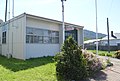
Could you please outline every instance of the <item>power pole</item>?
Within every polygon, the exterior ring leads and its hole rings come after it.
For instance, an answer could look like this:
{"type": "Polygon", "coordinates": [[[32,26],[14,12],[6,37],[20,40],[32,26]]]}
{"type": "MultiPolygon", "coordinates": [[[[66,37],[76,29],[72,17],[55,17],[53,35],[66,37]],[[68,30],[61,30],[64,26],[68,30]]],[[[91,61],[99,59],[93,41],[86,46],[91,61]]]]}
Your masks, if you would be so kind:
{"type": "Polygon", "coordinates": [[[107,17],[107,27],[108,39],[108,53],[110,53],[110,48],[109,37],[109,21],[107,17]]]}
{"type": "Polygon", "coordinates": [[[95,0],[95,4],[96,14],[96,55],[98,55],[98,31],[97,18],[97,0],[95,0]]]}
{"type": "Polygon", "coordinates": [[[6,0],[5,11],[5,23],[7,20],[7,6],[8,0],[6,0]]]}
{"type": "Polygon", "coordinates": [[[65,29],[64,25],[65,27],[64,18],[64,1],[67,1],[65,0],[61,0],[62,4],[62,30],[63,36],[62,40],[63,38],[62,42],[64,43],[65,37],[65,29]]]}
{"type": "Polygon", "coordinates": [[[12,16],[14,19],[14,0],[13,0],[12,9],[12,16]]]}

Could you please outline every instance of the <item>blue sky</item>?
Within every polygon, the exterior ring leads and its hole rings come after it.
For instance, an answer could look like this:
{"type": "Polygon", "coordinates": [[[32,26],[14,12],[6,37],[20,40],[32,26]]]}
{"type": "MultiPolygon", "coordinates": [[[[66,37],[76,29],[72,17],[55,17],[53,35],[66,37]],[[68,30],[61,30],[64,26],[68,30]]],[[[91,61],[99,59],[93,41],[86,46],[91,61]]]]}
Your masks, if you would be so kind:
{"type": "MultiPolygon", "coordinates": [[[[92,31],[96,31],[95,22],[95,0],[67,0],[65,3],[65,21],[71,23],[80,25],[84,26],[84,29],[87,29],[92,31]]],[[[15,16],[16,16],[25,12],[31,14],[35,15],[49,18],[62,21],[61,10],[61,0],[15,0],[15,16]]],[[[107,18],[108,16],[109,20],[110,31],[113,30],[115,34],[116,33],[120,33],[120,9],[119,11],[120,5],[120,0],[97,0],[98,10],[98,32],[101,33],[107,34],[107,18]]],[[[5,4],[5,0],[1,0],[0,5],[0,19],[4,20],[5,4]]],[[[12,17],[12,0],[11,0],[10,11],[11,19],[12,17]]]]}

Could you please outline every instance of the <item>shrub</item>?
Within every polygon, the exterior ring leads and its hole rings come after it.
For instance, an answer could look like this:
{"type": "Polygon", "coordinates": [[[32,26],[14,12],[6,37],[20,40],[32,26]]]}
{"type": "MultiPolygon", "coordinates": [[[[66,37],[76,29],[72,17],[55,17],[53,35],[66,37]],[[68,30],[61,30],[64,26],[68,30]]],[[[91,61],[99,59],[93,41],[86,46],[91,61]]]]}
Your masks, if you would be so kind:
{"type": "Polygon", "coordinates": [[[114,55],[114,57],[120,59],[120,50],[118,50],[114,55]]]}
{"type": "Polygon", "coordinates": [[[109,57],[112,57],[114,55],[111,53],[107,53],[108,58],[109,57]]]}
{"type": "Polygon", "coordinates": [[[82,53],[81,48],[82,47],[79,47],[75,41],[74,41],[72,37],[68,37],[70,38],[66,39],[62,47],[61,52],[56,54],[55,59],[57,63],[56,64],[56,71],[57,77],[61,79],[61,78],[65,80],[66,81],[68,80],[69,81],[73,80],[78,81],[82,79],[85,79],[88,75],[87,66],[87,62],[82,53]]]}
{"type": "Polygon", "coordinates": [[[81,50],[84,51],[83,54],[84,58],[87,60],[87,64],[88,68],[89,76],[94,75],[94,73],[102,69],[103,68],[103,64],[102,59],[96,57],[95,54],[91,53],[93,52],[89,52],[86,50],[81,50]]]}
{"type": "Polygon", "coordinates": [[[100,56],[105,56],[107,54],[103,53],[99,53],[100,56]]]}

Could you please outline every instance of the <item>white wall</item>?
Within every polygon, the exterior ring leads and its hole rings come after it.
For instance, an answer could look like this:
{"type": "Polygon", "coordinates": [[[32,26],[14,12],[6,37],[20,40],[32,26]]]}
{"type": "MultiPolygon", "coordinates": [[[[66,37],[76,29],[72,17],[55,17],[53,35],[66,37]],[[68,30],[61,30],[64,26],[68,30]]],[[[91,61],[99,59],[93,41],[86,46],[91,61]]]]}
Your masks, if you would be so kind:
{"type": "Polygon", "coordinates": [[[26,23],[25,25],[25,18],[26,20],[25,15],[21,14],[23,15],[21,15],[17,17],[14,17],[16,18],[9,21],[11,22],[6,24],[7,28],[7,35],[6,39],[7,37],[6,42],[7,40],[6,44],[2,44],[2,54],[6,56],[8,55],[12,55],[13,58],[24,59],[25,58],[24,53],[24,48],[25,38],[24,37],[25,27],[26,23]]]}
{"type": "MultiPolygon", "coordinates": [[[[26,59],[38,57],[47,56],[53,56],[58,52],[60,51],[60,45],[58,44],[26,44],[26,59]]],[[[27,20],[26,23],[26,27],[28,27],[37,28],[50,30],[59,31],[59,24],[49,22],[45,21],[42,21],[38,19],[27,17],[26,20],[27,20]]]]}
{"type": "MultiPolygon", "coordinates": [[[[110,46],[117,46],[118,43],[120,43],[120,39],[112,39],[114,40],[110,40],[110,46]]],[[[100,43],[102,45],[107,45],[108,44],[107,40],[101,40],[100,43]]]]}
{"type": "Polygon", "coordinates": [[[31,58],[39,57],[46,56],[54,56],[58,51],[59,53],[59,44],[26,44],[26,59],[31,58]]]}
{"type": "Polygon", "coordinates": [[[59,25],[58,24],[45,21],[39,20],[40,19],[35,19],[27,17],[26,21],[27,19],[26,26],[28,27],[39,28],[43,29],[52,30],[59,31],[59,25]]]}

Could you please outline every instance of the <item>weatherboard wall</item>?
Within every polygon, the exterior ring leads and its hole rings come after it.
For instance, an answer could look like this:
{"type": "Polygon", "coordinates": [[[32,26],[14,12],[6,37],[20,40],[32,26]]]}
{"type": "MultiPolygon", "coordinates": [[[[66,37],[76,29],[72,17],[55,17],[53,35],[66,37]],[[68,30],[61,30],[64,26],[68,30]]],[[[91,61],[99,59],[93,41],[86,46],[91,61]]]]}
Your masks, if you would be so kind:
{"type": "MultiPolygon", "coordinates": [[[[58,52],[60,51],[60,44],[59,43],[57,44],[42,44],[36,43],[38,44],[34,43],[29,43],[31,44],[27,43],[26,44],[26,59],[38,57],[47,56],[53,56],[58,52]]],[[[53,23],[39,19],[34,18],[29,16],[29,17],[26,18],[26,27],[37,28],[44,29],[48,30],[59,31],[59,24],[55,23],[53,23]]]]}
{"type": "Polygon", "coordinates": [[[3,23],[1,35],[3,31],[6,31],[6,43],[4,44],[2,44],[2,55],[9,57],[12,56],[13,58],[24,59],[24,48],[25,40],[24,36],[25,28],[25,17],[22,13],[22,15],[20,15],[16,17],[15,18],[10,20],[11,21],[7,21],[4,25],[3,23]]]}
{"type": "MultiPolygon", "coordinates": [[[[29,15],[24,13],[14,18],[9,21],[6,22],[0,26],[0,30],[1,30],[0,36],[1,40],[2,40],[2,33],[3,31],[7,31],[6,42],[6,44],[2,44],[2,41],[1,42],[0,40],[1,44],[0,45],[1,45],[0,49],[3,51],[0,51],[2,55],[7,56],[13,56],[11,57],[25,60],[26,59],[39,57],[46,56],[53,56],[58,52],[60,52],[60,48],[63,42],[62,38],[63,36],[62,29],[63,31],[62,26],[62,22],[45,18],[35,16],[31,15],[29,15]],[[59,43],[44,44],[43,42],[43,44],[27,43],[26,42],[26,28],[28,27],[34,28],[47,29],[45,30],[59,31],[59,43]]],[[[67,25],[71,25],[75,28],[79,27],[78,28],[78,44],[81,45],[83,44],[83,27],[80,26],[67,23],[65,24],[67,25]]]]}

